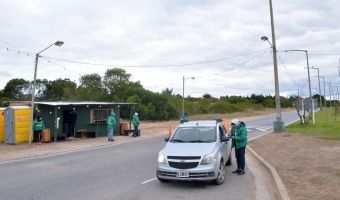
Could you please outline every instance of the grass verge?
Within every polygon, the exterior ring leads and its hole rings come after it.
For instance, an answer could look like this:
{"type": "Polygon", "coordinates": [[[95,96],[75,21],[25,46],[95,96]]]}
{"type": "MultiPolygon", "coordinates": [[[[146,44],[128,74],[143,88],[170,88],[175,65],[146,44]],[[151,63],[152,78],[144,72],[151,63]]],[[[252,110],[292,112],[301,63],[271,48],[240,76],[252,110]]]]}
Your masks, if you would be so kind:
{"type": "Polygon", "coordinates": [[[323,110],[315,113],[315,124],[311,121],[307,124],[301,125],[299,121],[285,127],[288,132],[293,132],[300,133],[313,136],[321,139],[330,140],[340,140],[340,115],[335,115],[334,113],[334,109],[332,108],[327,108],[323,110]]]}

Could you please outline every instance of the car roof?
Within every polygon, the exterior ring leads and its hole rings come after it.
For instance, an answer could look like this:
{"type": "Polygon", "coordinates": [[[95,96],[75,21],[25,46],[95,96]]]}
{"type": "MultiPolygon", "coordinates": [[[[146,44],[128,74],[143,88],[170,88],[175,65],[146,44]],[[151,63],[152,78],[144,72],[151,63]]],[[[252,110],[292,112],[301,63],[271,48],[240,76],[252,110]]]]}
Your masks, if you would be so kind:
{"type": "Polygon", "coordinates": [[[197,121],[193,121],[185,122],[179,125],[179,127],[191,127],[202,126],[206,126],[215,127],[217,123],[221,123],[215,120],[199,120],[197,121]]]}

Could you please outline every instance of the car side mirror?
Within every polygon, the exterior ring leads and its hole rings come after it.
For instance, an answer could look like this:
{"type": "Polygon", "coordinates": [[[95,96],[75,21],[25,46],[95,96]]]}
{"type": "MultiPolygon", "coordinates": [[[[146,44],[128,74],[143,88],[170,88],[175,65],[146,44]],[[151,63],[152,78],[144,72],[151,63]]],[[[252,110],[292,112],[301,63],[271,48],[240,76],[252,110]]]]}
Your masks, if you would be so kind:
{"type": "Polygon", "coordinates": [[[221,140],[221,142],[228,142],[229,141],[229,137],[227,136],[223,136],[221,140]]]}
{"type": "Polygon", "coordinates": [[[170,138],[171,137],[168,137],[164,139],[166,143],[167,142],[168,142],[170,138]]]}

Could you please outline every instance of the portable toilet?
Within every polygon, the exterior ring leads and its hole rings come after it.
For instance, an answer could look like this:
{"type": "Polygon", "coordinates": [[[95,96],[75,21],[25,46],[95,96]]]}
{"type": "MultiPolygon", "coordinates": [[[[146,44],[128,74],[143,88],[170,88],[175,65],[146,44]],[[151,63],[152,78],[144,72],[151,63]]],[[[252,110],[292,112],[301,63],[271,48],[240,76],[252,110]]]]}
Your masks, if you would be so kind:
{"type": "Polygon", "coordinates": [[[26,142],[29,141],[29,135],[31,126],[30,122],[31,116],[31,108],[27,106],[11,106],[6,108],[4,113],[5,123],[5,143],[8,144],[14,144],[22,142],[26,142]]]}
{"type": "Polygon", "coordinates": [[[4,116],[4,112],[5,108],[3,107],[4,108],[0,108],[0,142],[4,142],[5,134],[5,130],[4,126],[5,128],[4,116]]]}

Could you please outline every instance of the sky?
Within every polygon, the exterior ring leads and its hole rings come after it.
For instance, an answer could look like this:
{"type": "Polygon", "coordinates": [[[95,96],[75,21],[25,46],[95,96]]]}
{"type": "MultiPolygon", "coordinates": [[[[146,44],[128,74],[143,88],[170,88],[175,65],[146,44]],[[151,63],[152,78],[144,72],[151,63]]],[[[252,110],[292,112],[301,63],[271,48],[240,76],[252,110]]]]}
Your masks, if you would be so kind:
{"type": "MultiPolygon", "coordinates": [[[[179,94],[184,96],[201,97],[206,94],[216,97],[230,95],[250,96],[251,94],[275,96],[275,86],[272,43],[272,37],[269,2],[265,0],[145,0],[141,1],[133,0],[30,0],[26,1],[12,0],[0,0],[0,89],[4,88],[7,82],[15,78],[22,78],[31,82],[34,78],[34,67],[35,55],[51,45],[53,46],[40,53],[37,72],[37,79],[57,80],[67,78],[79,84],[79,78],[83,75],[96,73],[103,77],[106,70],[117,67],[125,69],[131,76],[131,81],[140,81],[144,88],[159,93],[166,89],[173,89],[173,94],[179,94]],[[52,45],[57,41],[63,41],[64,45],[60,47],[52,45]],[[269,42],[260,40],[262,36],[268,36],[269,42]]],[[[340,0],[288,0],[282,1],[272,0],[276,43],[279,90],[281,96],[288,97],[292,95],[309,96],[309,86],[306,50],[308,57],[311,91],[312,95],[319,94],[318,70],[320,75],[321,94],[329,98],[329,81],[336,100],[340,83],[340,0]],[[285,50],[305,50],[291,52],[285,50]],[[322,84],[324,79],[327,87],[322,84]]]]}

